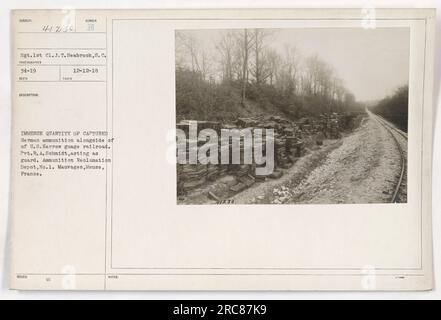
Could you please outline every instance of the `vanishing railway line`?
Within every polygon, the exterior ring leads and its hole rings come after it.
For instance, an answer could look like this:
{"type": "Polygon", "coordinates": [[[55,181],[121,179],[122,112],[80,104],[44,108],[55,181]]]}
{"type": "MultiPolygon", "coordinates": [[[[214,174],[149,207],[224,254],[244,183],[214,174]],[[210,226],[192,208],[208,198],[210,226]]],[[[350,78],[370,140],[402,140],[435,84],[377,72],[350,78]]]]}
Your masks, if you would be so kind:
{"type": "Polygon", "coordinates": [[[369,114],[389,132],[395,142],[400,154],[401,162],[401,168],[397,183],[391,198],[390,203],[396,203],[407,202],[407,144],[408,138],[407,134],[398,129],[392,125],[386,120],[384,118],[369,111],[366,112],[369,114]]]}

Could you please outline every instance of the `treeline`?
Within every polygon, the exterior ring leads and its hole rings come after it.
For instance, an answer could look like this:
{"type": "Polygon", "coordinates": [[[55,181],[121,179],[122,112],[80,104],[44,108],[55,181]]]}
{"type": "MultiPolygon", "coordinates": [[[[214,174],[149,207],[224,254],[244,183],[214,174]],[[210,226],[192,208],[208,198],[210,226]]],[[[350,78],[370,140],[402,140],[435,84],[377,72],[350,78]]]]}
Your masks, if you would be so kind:
{"type": "Polygon", "coordinates": [[[408,84],[397,89],[393,95],[382,100],[372,108],[371,108],[373,112],[382,116],[386,119],[396,124],[399,128],[405,132],[407,132],[408,128],[408,84]]]}
{"type": "Polygon", "coordinates": [[[299,118],[306,115],[318,115],[322,113],[337,112],[352,110],[358,107],[354,97],[344,86],[343,82],[336,74],[332,67],[318,56],[302,57],[301,53],[293,46],[285,45],[283,52],[277,51],[273,45],[275,30],[261,29],[243,29],[216,32],[223,32],[211,49],[199,43],[194,31],[177,31],[176,36],[176,99],[178,120],[191,118],[203,120],[207,119],[228,120],[240,116],[266,114],[282,114],[290,118],[299,118]]]}

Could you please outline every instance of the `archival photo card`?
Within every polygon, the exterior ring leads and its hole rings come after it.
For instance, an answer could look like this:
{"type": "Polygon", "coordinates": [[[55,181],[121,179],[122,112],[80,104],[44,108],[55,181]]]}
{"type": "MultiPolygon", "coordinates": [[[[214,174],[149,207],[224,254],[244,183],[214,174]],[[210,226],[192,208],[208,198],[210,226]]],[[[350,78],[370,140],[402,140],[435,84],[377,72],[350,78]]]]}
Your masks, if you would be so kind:
{"type": "Polygon", "coordinates": [[[125,10],[17,10],[12,13],[12,58],[11,288],[27,290],[431,290],[432,285],[431,191],[432,123],[435,11],[426,9],[376,9],[368,10],[357,9],[125,10]]]}

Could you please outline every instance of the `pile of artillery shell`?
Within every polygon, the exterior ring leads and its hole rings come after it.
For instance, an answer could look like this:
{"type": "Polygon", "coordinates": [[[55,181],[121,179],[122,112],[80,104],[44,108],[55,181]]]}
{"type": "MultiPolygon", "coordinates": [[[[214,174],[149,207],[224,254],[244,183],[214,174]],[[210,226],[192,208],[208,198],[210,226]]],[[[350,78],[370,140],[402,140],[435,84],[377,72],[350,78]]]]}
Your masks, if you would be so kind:
{"type": "MultiPolygon", "coordinates": [[[[212,121],[192,121],[188,120],[182,121],[176,125],[177,129],[181,129],[188,137],[191,130],[190,123],[197,124],[197,135],[203,129],[212,129],[218,134],[219,140],[217,147],[211,150],[217,150],[217,163],[177,164],[178,193],[183,193],[201,186],[207,181],[212,181],[227,175],[234,175],[240,182],[231,188],[231,191],[239,192],[253,184],[256,179],[260,181],[263,177],[255,175],[256,167],[264,167],[266,163],[256,163],[256,153],[267,159],[266,140],[266,131],[262,130],[262,137],[254,136],[255,129],[274,129],[274,142],[275,172],[270,176],[277,179],[282,173],[278,168],[288,169],[297,159],[305,154],[305,145],[302,139],[312,135],[319,135],[335,139],[341,136],[338,117],[337,113],[312,119],[306,117],[294,122],[290,121],[282,117],[278,116],[247,118],[238,118],[234,125],[222,124],[212,121]],[[243,136],[240,140],[240,163],[233,162],[233,141],[228,137],[222,137],[221,128],[228,129],[250,129],[253,133],[253,144],[245,145],[243,136]],[[222,155],[228,155],[222,162],[222,155]],[[251,159],[244,157],[251,154],[251,159]],[[250,164],[247,160],[252,160],[250,164]]],[[[187,139],[187,160],[191,148],[196,148],[196,151],[200,151],[200,147],[207,142],[199,141],[190,145],[187,139]]],[[[209,158],[213,160],[213,156],[207,151],[209,158]]],[[[323,141],[323,137],[317,140],[323,141]]]]}
{"type": "Polygon", "coordinates": [[[329,129],[329,137],[332,139],[336,139],[340,138],[340,131],[338,121],[337,119],[332,119],[330,120],[329,129]]]}
{"type": "Polygon", "coordinates": [[[199,164],[178,164],[177,170],[178,182],[178,192],[185,192],[194,189],[203,185],[206,181],[208,171],[207,170],[207,165],[199,164]]]}
{"type": "Polygon", "coordinates": [[[286,141],[286,137],[284,136],[279,136],[275,138],[275,154],[276,166],[279,167],[286,168],[290,166],[290,161],[287,154],[286,141]]]}
{"type": "MultiPolygon", "coordinates": [[[[183,164],[177,164],[177,189],[178,194],[184,194],[190,190],[197,188],[203,185],[208,177],[208,172],[212,178],[213,173],[213,168],[209,168],[209,164],[195,163],[189,163],[190,155],[192,153],[197,153],[200,147],[204,143],[199,141],[195,142],[188,139],[187,138],[186,143],[187,148],[186,155],[187,163],[183,164]]],[[[207,152],[208,157],[210,152],[207,152]]]]}

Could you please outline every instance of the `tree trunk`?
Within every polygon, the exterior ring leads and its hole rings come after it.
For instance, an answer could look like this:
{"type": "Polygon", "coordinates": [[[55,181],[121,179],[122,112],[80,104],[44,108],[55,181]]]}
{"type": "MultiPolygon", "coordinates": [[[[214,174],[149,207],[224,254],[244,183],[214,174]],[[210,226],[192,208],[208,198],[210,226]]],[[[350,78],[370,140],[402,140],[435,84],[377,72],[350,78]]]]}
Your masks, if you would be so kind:
{"type": "Polygon", "coordinates": [[[255,40],[254,38],[255,44],[255,72],[256,84],[259,85],[260,83],[260,68],[259,53],[259,49],[258,45],[259,41],[258,37],[259,37],[258,31],[259,30],[255,29],[255,40]]]}
{"type": "Polygon", "coordinates": [[[244,28],[244,53],[243,70],[243,74],[242,93],[241,103],[244,107],[245,104],[246,94],[247,78],[248,60],[248,30],[244,28]]]}

